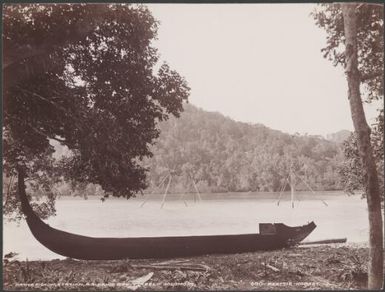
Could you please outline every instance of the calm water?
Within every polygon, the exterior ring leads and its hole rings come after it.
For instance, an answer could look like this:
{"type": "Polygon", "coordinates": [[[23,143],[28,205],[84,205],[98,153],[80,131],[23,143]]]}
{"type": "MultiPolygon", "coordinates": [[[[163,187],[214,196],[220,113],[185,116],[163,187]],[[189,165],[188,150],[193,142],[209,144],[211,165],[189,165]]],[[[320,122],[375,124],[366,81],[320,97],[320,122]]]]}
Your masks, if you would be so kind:
{"type": "MultiPolygon", "coordinates": [[[[51,218],[47,221],[52,227],[79,234],[98,237],[161,236],[183,235],[251,233],[258,232],[258,222],[282,222],[288,225],[302,225],[313,220],[318,226],[306,240],[315,240],[333,238],[347,237],[348,242],[365,243],[368,239],[368,225],[366,201],[360,199],[360,195],[348,196],[340,192],[326,192],[315,196],[308,193],[299,193],[295,202],[295,209],[291,208],[289,200],[289,194],[285,194],[279,206],[277,206],[277,194],[258,194],[254,193],[202,195],[202,201],[194,203],[191,196],[185,196],[186,204],[176,196],[169,196],[163,208],[161,208],[161,195],[149,199],[144,206],[140,207],[143,201],[143,197],[130,199],[112,199],[102,202],[97,198],[85,200],[77,198],[62,198],[57,201],[57,216],[51,218]],[[328,205],[327,207],[318,199],[322,197],[328,205]]],[[[19,253],[18,259],[53,259],[62,257],[48,250],[35,240],[25,223],[21,222],[19,226],[14,223],[4,222],[4,233],[3,250],[5,254],[11,251],[19,253]]]]}

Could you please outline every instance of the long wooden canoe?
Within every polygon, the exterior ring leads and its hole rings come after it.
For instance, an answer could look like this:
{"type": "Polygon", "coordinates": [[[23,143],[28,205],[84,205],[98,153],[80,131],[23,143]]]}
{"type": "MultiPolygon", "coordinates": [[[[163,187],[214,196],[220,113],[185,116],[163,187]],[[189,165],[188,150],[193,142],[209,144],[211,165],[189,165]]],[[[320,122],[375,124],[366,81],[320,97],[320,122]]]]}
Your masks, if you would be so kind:
{"type": "Polygon", "coordinates": [[[264,250],[277,249],[296,245],[310,234],[316,226],[314,222],[298,227],[290,227],[281,223],[269,224],[271,223],[260,224],[260,233],[250,234],[228,235],[193,236],[151,237],[117,238],[98,238],[79,235],[62,231],[51,227],[40,219],[36,214],[31,207],[26,194],[24,180],[24,176],[21,171],[18,176],[18,191],[22,206],[23,213],[25,214],[27,223],[34,237],[43,245],[52,251],[63,256],[79,259],[90,260],[108,260],[134,258],[166,258],[190,256],[194,256],[208,254],[221,254],[250,252],[260,250],[264,250]]]}

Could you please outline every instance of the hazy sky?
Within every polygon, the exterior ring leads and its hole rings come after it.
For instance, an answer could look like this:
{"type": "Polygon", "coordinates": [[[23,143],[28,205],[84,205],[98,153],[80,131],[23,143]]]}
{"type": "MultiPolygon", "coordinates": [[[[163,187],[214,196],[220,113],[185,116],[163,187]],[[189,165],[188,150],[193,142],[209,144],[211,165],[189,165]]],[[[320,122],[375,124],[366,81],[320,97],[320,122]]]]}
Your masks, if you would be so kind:
{"type": "MultiPolygon", "coordinates": [[[[238,121],[263,124],[269,127],[291,133],[325,134],[344,129],[353,130],[347,95],[347,86],[342,68],[333,67],[331,63],[322,57],[321,48],[325,45],[326,37],[324,31],[317,27],[309,14],[315,8],[314,4],[154,4],[148,5],[156,19],[160,21],[158,40],[153,44],[158,48],[162,58],[187,79],[191,89],[190,103],[209,111],[217,111],[238,121]]],[[[376,115],[377,104],[367,108],[369,124],[376,115]]]]}

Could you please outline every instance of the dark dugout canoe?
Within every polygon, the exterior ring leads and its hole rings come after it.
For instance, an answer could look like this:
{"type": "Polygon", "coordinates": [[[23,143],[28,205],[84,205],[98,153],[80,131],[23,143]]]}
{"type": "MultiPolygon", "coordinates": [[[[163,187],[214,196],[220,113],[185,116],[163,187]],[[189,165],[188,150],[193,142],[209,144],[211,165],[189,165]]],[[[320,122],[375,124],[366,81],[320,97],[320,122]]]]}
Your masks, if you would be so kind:
{"type": "Polygon", "coordinates": [[[289,247],[297,244],[309,235],[316,227],[315,223],[311,222],[305,225],[297,227],[290,227],[280,223],[264,223],[260,224],[260,233],[252,234],[227,235],[168,237],[146,237],[124,238],[98,238],[83,236],[62,231],[51,227],[40,219],[35,213],[30,205],[25,191],[24,176],[21,171],[18,176],[18,191],[22,206],[23,213],[25,214],[27,223],[34,237],[43,245],[52,251],[63,256],[77,259],[90,260],[106,260],[144,258],[165,258],[195,256],[209,254],[223,254],[249,252],[261,250],[268,250],[289,247]]]}

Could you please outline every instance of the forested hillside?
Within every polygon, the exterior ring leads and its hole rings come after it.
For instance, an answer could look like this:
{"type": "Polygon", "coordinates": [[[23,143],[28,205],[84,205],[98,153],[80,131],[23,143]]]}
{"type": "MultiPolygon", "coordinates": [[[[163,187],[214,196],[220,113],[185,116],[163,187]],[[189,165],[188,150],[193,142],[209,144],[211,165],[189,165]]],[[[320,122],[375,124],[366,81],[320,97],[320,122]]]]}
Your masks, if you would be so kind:
{"type": "MultiPolygon", "coordinates": [[[[340,149],[335,143],[318,136],[309,136],[291,135],[270,129],[260,124],[254,125],[235,121],[220,114],[201,110],[190,104],[185,104],[185,110],[178,119],[174,118],[160,124],[161,134],[153,148],[154,157],[144,162],[150,169],[149,179],[150,185],[149,191],[161,182],[162,178],[171,170],[175,173],[170,187],[171,192],[193,191],[192,178],[202,192],[271,191],[280,191],[289,173],[290,165],[313,189],[320,190],[341,189],[337,168],[343,157],[340,149]]],[[[297,177],[297,189],[306,189],[305,184],[297,177]]]]}
{"type": "MultiPolygon", "coordinates": [[[[314,190],[334,190],[343,188],[338,170],[343,165],[344,157],[341,149],[342,145],[325,139],[319,136],[310,136],[290,135],[276,130],[270,129],[260,124],[255,125],[237,122],[218,113],[204,111],[190,104],[184,104],[185,109],[179,118],[172,118],[159,124],[161,133],[152,149],[154,156],[142,162],[149,170],[147,179],[149,187],[145,192],[164,193],[168,180],[159,187],[161,181],[168,173],[173,172],[169,193],[195,192],[193,181],[201,192],[274,191],[280,191],[288,178],[290,166],[298,175],[296,185],[296,190],[308,190],[302,179],[314,190]]],[[[38,184],[30,191],[37,196],[54,194],[68,196],[103,196],[104,192],[99,185],[83,183],[70,184],[61,180],[53,180],[50,188],[46,189],[44,185],[38,184]]],[[[51,141],[55,146],[54,158],[59,159],[63,156],[72,155],[67,147],[61,146],[57,141],[51,141]]],[[[2,192],[9,193],[9,183],[16,181],[6,177],[2,192]]],[[[286,190],[290,190],[290,185],[286,184],[286,190]]]]}

